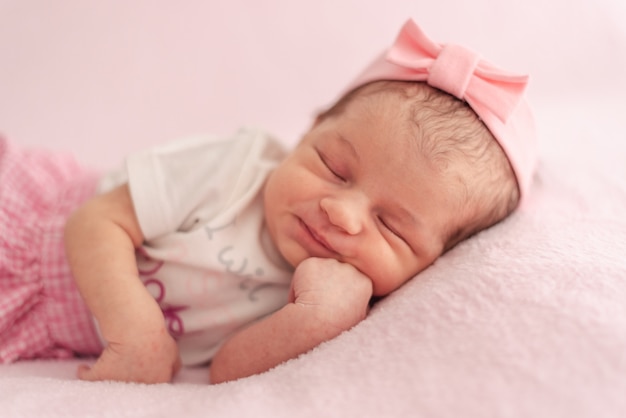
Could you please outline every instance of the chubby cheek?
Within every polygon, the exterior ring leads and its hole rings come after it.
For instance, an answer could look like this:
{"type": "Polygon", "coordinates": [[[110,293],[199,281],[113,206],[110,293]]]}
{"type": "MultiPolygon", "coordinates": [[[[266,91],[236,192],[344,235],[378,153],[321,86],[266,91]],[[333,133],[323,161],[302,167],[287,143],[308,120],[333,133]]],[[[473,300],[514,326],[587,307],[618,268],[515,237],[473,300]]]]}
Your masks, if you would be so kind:
{"type": "Polygon", "coordinates": [[[264,190],[264,204],[266,212],[266,216],[270,217],[275,216],[277,212],[285,209],[284,207],[293,197],[294,193],[297,189],[293,180],[292,170],[288,170],[289,167],[281,165],[271,173],[266,183],[264,190]]]}
{"type": "Polygon", "coordinates": [[[310,174],[295,160],[291,159],[285,161],[273,171],[269,178],[266,188],[272,197],[287,201],[297,195],[310,180],[310,174]]]}
{"type": "Polygon", "coordinates": [[[297,168],[283,165],[278,167],[269,177],[265,185],[263,200],[265,211],[265,220],[271,237],[281,254],[294,268],[305,256],[297,245],[293,244],[291,235],[294,227],[294,218],[302,204],[307,199],[306,192],[307,188],[302,187],[302,173],[297,168]]]}
{"type": "Polygon", "coordinates": [[[407,277],[396,275],[392,274],[382,275],[376,275],[372,278],[373,288],[373,296],[385,296],[391,293],[396,290],[403,285],[406,281],[410,280],[413,276],[407,277]]]}
{"type": "Polygon", "coordinates": [[[413,278],[420,270],[417,260],[410,257],[404,259],[394,252],[381,250],[376,253],[371,253],[367,256],[363,258],[365,264],[359,269],[372,280],[375,296],[384,296],[396,290],[409,280],[413,278]]]}

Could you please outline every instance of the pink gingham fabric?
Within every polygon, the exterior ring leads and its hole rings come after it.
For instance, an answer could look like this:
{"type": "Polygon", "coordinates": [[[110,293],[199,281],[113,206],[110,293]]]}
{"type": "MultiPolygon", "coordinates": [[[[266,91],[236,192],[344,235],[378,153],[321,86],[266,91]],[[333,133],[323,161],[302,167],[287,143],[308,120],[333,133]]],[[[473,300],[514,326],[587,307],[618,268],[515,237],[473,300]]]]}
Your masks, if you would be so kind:
{"type": "Polygon", "coordinates": [[[97,354],[102,350],[91,316],[81,298],[71,276],[65,257],[63,238],[63,230],[66,219],[75,208],[94,193],[97,181],[96,174],[80,167],[69,157],[41,151],[22,150],[0,136],[0,363],[8,363],[20,359],[43,358],[66,358],[78,354],[97,354]]]}

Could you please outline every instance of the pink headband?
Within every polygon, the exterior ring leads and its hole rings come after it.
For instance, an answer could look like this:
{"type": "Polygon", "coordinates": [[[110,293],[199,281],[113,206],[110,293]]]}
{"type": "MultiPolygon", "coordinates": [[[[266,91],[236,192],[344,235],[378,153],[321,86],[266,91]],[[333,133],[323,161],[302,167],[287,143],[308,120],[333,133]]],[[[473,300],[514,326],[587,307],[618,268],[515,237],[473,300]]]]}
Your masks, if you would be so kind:
{"type": "Polygon", "coordinates": [[[369,66],[350,86],[347,92],[370,82],[382,80],[423,81],[460,99],[466,101],[485,124],[499,143],[507,156],[515,173],[522,198],[526,196],[531,183],[536,161],[536,136],[534,120],[528,104],[524,97],[524,91],[528,80],[527,76],[512,75],[495,67],[467,48],[453,44],[440,45],[430,40],[413,20],[408,20],[402,28],[393,45],[369,66]]]}

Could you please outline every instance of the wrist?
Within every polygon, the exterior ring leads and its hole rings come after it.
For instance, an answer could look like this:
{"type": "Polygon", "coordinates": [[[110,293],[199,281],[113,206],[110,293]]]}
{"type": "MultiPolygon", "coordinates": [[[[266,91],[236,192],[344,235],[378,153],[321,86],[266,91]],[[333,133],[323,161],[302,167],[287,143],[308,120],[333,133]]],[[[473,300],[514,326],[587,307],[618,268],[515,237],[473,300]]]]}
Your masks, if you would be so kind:
{"type": "Polygon", "coordinates": [[[99,315],[94,315],[97,321],[103,338],[107,341],[126,341],[130,339],[142,338],[142,336],[153,335],[166,331],[166,326],[164,316],[160,308],[154,299],[148,294],[148,299],[142,298],[125,304],[121,306],[112,307],[99,315]]]}

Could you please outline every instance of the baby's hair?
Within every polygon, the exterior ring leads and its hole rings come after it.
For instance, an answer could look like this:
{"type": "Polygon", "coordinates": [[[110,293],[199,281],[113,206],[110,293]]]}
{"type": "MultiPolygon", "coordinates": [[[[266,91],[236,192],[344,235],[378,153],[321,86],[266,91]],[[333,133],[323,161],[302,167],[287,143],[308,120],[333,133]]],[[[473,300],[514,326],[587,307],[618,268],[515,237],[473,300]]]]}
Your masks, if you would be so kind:
{"type": "Polygon", "coordinates": [[[458,192],[462,193],[461,207],[455,209],[462,215],[459,224],[451,225],[445,243],[445,251],[451,248],[459,242],[476,233],[495,224],[508,216],[518,204],[520,195],[514,173],[504,152],[488,129],[468,104],[442,91],[420,82],[390,81],[380,81],[370,83],[353,90],[342,97],[329,109],[318,115],[318,120],[340,115],[350,103],[357,99],[369,97],[378,94],[391,94],[398,95],[409,102],[407,119],[413,124],[417,148],[433,165],[437,169],[444,171],[462,158],[466,163],[471,175],[459,176],[461,187],[458,192]]]}

